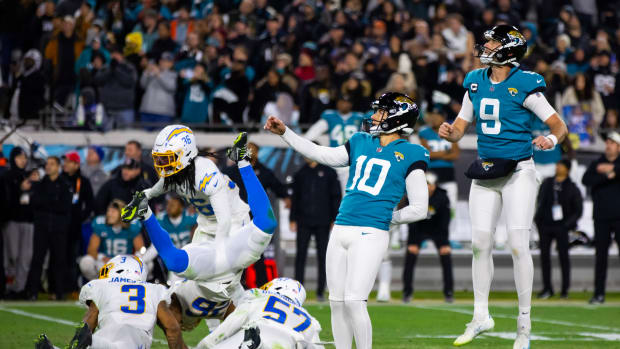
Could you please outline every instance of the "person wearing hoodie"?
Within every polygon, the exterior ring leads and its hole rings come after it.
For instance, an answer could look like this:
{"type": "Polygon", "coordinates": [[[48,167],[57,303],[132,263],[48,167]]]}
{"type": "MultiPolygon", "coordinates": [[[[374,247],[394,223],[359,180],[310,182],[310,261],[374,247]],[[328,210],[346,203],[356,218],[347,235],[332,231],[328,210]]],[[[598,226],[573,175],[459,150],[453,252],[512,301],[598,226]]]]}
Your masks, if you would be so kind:
{"type": "Polygon", "coordinates": [[[11,151],[9,160],[10,168],[2,178],[5,196],[1,199],[8,220],[3,230],[3,241],[5,258],[8,263],[4,266],[7,277],[13,276],[15,281],[8,286],[8,291],[14,295],[23,294],[27,279],[33,252],[33,237],[34,233],[33,218],[33,209],[31,204],[32,194],[32,182],[28,176],[26,169],[28,158],[24,150],[19,147],[14,147],[11,151]]]}
{"type": "Polygon", "coordinates": [[[136,191],[145,189],[151,186],[140,176],[142,171],[140,163],[135,160],[136,159],[127,158],[123,164],[120,171],[118,171],[116,176],[107,181],[100,189],[95,198],[95,215],[104,215],[108,206],[115,198],[125,202],[130,202],[132,198],[132,194],[136,191]]]}
{"type": "Polygon", "coordinates": [[[176,113],[175,96],[177,81],[177,73],[173,70],[174,58],[170,52],[164,52],[161,56],[158,64],[150,63],[147,67],[140,80],[140,84],[145,90],[140,109],[142,122],[169,124],[176,113]]]}
{"type": "Polygon", "coordinates": [[[94,195],[98,193],[103,184],[108,181],[110,175],[104,170],[102,166],[102,162],[104,158],[105,153],[103,148],[99,146],[90,146],[87,151],[86,162],[81,168],[81,173],[90,181],[94,195]]]}
{"type": "Polygon", "coordinates": [[[79,273],[77,266],[76,259],[80,254],[81,250],[85,243],[82,239],[82,224],[90,219],[91,215],[94,210],[94,197],[92,188],[89,179],[82,174],[80,170],[81,159],[79,155],[76,151],[72,151],[64,155],[63,170],[62,177],[70,184],[72,194],[71,217],[68,233],[67,256],[67,268],[68,272],[66,281],[69,288],[68,291],[77,291],[77,280],[79,273]]]}
{"type": "Polygon", "coordinates": [[[30,49],[24,56],[21,66],[17,73],[14,82],[14,91],[11,104],[11,114],[18,116],[21,120],[38,118],[38,112],[44,107],[45,103],[44,95],[45,91],[46,80],[41,71],[42,58],[40,52],[35,49],[30,49]]]}

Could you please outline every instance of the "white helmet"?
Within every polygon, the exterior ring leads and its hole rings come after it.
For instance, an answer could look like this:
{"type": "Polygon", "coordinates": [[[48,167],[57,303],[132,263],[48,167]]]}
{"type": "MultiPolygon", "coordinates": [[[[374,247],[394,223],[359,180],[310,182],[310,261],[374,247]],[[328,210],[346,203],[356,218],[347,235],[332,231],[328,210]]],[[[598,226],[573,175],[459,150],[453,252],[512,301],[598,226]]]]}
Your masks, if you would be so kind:
{"type": "Polygon", "coordinates": [[[195,138],[192,131],[189,127],[181,125],[170,125],[161,130],[155,141],[152,151],[152,155],[154,163],[154,167],[160,177],[167,177],[179,172],[189,165],[190,163],[198,154],[195,138]]]}
{"type": "Polygon", "coordinates": [[[301,307],[306,299],[306,293],[305,289],[302,284],[298,281],[290,278],[281,277],[272,280],[261,287],[261,289],[271,291],[276,293],[287,298],[295,305],[301,307]]]}
{"type": "Polygon", "coordinates": [[[121,277],[142,282],[146,281],[148,274],[148,270],[139,257],[132,255],[118,255],[107,262],[99,271],[99,279],[103,279],[111,277],[121,277]]]}

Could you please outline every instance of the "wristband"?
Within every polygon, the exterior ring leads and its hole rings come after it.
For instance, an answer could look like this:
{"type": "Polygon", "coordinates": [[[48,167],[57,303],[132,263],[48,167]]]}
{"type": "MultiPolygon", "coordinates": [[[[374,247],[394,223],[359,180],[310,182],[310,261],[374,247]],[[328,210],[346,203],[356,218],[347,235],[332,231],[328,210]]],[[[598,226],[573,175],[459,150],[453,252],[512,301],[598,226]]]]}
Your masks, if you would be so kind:
{"type": "Polygon", "coordinates": [[[546,138],[552,141],[553,145],[554,148],[557,145],[558,141],[557,137],[555,135],[551,134],[547,136],[546,137],[546,138]]]}

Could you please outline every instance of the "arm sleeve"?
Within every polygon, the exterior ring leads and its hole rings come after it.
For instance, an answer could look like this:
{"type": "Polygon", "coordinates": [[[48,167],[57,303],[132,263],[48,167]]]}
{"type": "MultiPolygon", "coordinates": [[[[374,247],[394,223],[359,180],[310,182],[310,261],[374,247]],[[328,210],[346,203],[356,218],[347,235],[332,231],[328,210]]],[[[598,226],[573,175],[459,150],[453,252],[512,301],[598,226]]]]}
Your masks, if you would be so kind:
{"type": "Polygon", "coordinates": [[[460,110],[457,116],[457,117],[462,119],[470,123],[473,121],[474,114],[474,110],[473,105],[469,96],[469,92],[467,90],[464,95],[460,110]]]}
{"type": "Polygon", "coordinates": [[[349,153],[346,146],[332,147],[319,146],[304,138],[296,134],[287,127],[285,133],[281,136],[285,142],[289,144],[292,148],[306,157],[325,165],[336,167],[344,167],[349,166],[349,153]]]}
{"type": "Polygon", "coordinates": [[[237,307],[219,326],[198,344],[197,349],[204,349],[211,348],[226,339],[240,330],[247,321],[249,316],[252,312],[251,303],[246,302],[237,307]]]}
{"type": "Polygon", "coordinates": [[[309,140],[314,140],[328,131],[328,124],[326,120],[324,119],[320,119],[315,123],[311,126],[305,134],[304,137],[309,140]]]}
{"type": "Polygon", "coordinates": [[[428,204],[428,189],[426,181],[425,172],[420,169],[415,169],[406,178],[406,185],[407,197],[409,202],[408,206],[396,211],[393,213],[391,223],[394,224],[403,224],[421,220],[427,218],[428,204]]]}
{"type": "Polygon", "coordinates": [[[545,122],[551,116],[556,113],[555,109],[551,106],[545,97],[542,93],[538,92],[531,94],[524,100],[523,105],[524,107],[534,113],[541,121],[545,122]]]}
{"type": "Polygon", "coordinates": [[[147,199],[151,199],[160,196],[166,192],[164,189],[164,178],[159,178],[159,179],[151,188],[144,190],[147,199]]]}

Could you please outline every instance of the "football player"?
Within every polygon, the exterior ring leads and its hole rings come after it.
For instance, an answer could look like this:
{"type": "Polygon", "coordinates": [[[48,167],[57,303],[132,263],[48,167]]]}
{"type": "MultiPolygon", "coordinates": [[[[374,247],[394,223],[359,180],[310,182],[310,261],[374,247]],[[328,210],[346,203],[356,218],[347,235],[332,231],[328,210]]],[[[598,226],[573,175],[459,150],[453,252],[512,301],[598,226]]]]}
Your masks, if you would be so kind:
{"type": "Polygon", "coordinates": [[[469,124],[475,120],[479,158],[468,169],[467,176],[472,179],[469,202],[472,231],[472,272],[474,295],[474,314],[464,333],[455,340],[454,345],[458,346],[471,342],[475,336],[494,327],[494,322],[488,312],[488,296],[493,274],[492,247],[498,219],[503,206],[506,213],[508,241],[512,253],[515,283],[518,296],[519,313],[517,321],[517,335],[514,345],[515,349],[529,348],[531,325],[530,317],[533,276],[533,264],[529,249],[529,240],[538,186],[536,170],[532,158],[533,146],[545,150],[553,148],[567,136],[566,125],[543,95],[546,85],[542,76],[534,72],[521,70],[518,63],[526,51],[526,40],[516,27],[505,25],[498,25],[484,33],[486,43],[478,49],[481,62],[489,67],[471,71],[466,75],[463,85],[467,90],[463,98],[462,107],[453,124],[443,123],[438,132],[441,137],[455,143],[461,139],[469,124]],[[550,133],[546,136],[541,135],[531,140],[533,118],[538,118],[549,127],[550,133]]]}
{"type": "MultiPolygon", "coordinates": [[[[237,163],[240,173],[248,194],[248,202],[254,218],[247,224],[226,238],[212,242],[207,241],[200,243],[193,242],[180,249],[174,246],[169,234],[162,228],[148,205],[144,192],[136,192],[132,201],[136,206],[130,205],[122,209],[134,211],[130,215],[141,219],[154,246],[168,269],[187,279],[199,281],[219,281],[228,288],[235,288],[234,284],[221,282],[222,276],[237,275],[245,268],[257,260],[268,245],[277,224],[266,193],[252,169],[247,152],[247,133],[241,133],[237,138],[232,148],[228,149],[228,156],[237,163]]],[[[232,289],[229,294],[233,293],[232,289]]]]}
{"type": "MultiPolygon", "coordinates": [[[[79,298],[80,303],[89,307],[68,348],[103,348],[107,349],[144,348],[150,348],[153,338],[153,330],[156,322],[161,326],[165,333],[170,348],[186,348],[181,335],[181,331],[178,323],[168,308],[170,301],[166,288],[162,285],[147,283],[146,278],[148,273],[143,263],[139,258],[132,255],[120,255],[113,258],[101,268],[99,279],[91,281],[82,287],[79,298]]],[[[53,348],[43,334],[37,344],[41,348],[53,348]]]]}
{"type": "Polygon", "coordinates": [[[319,344],[321,327],[318,321],[303,308],[303,304],[306,298],[306,293],[304,288],[298,281],[287,278],[277,278],[259,288],[246,291],[237,309],[228,316],[217,329],[202,340],[198,345],[198,349],[216,348],[220,349],[237,348],[271,348],[294,349],[298,348],[315,349],[324,348],[319,344]]]}
{"type": "Polygon", "coordinates": [[[429,154],[426,149],[401,138],[401,133],[411,134],[418,117],[418,108],[411,98],[399,93],[390,92],[384,94],[372,104],[375,112],[367,124],[367,132],[357,132],[343,145],[336,147],[323,147],[297,135],[275,116],[269,116],[264,128],[280,136],[294,149],[307,158],[332,167],[351,166],[345,193],[329,240],[326,259],[329,294],[334,339],[337,348],[351,348],[353,335],[358,349],[366,349],[372,347],[372,328],[366,305],[366,301],[375,281],[379,267],[388,247],[390,224],[400,224],[423,219],[427,216],[428,200],[428,190],[425,177],[425,172],[429,162],[429,154]],[[410,205],[396,211],[392,211],[406,191],[410,205]]]}

